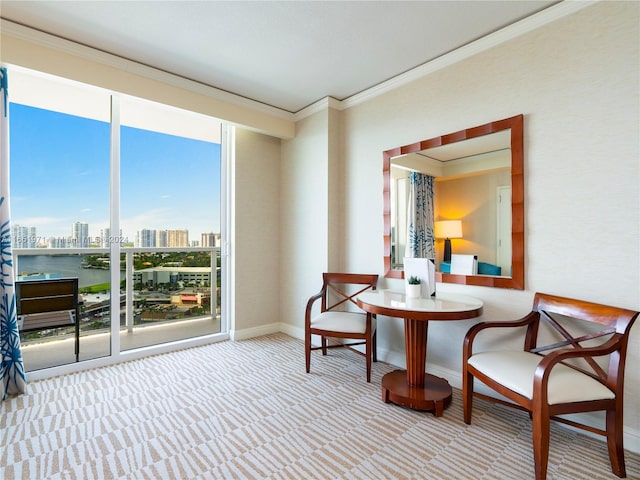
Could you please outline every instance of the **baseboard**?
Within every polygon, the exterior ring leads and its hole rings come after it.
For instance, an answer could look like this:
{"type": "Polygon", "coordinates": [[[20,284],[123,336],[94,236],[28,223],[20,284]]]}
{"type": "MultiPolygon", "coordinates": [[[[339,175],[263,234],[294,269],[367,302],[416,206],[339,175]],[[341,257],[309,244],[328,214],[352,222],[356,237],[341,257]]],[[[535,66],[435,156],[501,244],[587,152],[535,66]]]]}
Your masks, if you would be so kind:
{"type": "Polygon", "coordinates": [[[382,349],[378,346],[377,355],[378,360],[403,369],[406,368],[406,357],[404,351],[400,352],[389,350],[382,349]]]}
{"type": "Polygon", "coordinates": [[[299,340],[304,340],[304,328],[297,327],[287,323],[280,323],[279,326],[280,330],[279,331],[299,340]]]}
{"type": "Polygon", "coordinates": [[[237,341],[246,340],[252,338],[281,332],[282,331],[280,323],[274,323],[265,325],[262,326],[239,330],[231,330],[229,333],[231,341],[237,341]]]}

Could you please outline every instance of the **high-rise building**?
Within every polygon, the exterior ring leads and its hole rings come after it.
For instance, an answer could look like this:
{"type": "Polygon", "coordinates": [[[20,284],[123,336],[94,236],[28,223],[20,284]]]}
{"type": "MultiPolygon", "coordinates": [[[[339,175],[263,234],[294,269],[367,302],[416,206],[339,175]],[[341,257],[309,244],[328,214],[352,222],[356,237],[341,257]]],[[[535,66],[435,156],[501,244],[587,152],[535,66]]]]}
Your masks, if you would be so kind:
{"type": "Polygon", "coordinates": [[[160,230],[144,229],[136,232],[136,245],[140,247],[189,247],[189,237],[188,230],[160,230]]]}
{"type": "Polygon", "coordinates": [[[72,241],[72,246],[78,248],[86,248],[90,246],[89,227],[87,223],[79,222],[75,222],[72,226],[72,233],[71,237],[72,241]]]}
{"type": "Polygon", "coordinates": [[[201,233],[201,247],[220,247],[220,233],[201,233]]]}
{"type": "Polygon", "coordinates": [[[189,247],[189,238],[188,230],[167,230],[168,242],[168,247],[189,247]]]}
{"type": "Polygon", "coordinates": [[[120,229],[120,234],[118,238],[113,238],[111,235],[110,228],[108,227],[100,230],[100,246],[103,248],[109,248],[111,243],[119,241],[122,245],[124,242],[122,235],[122,229],[120,229]]]}
{"type": "Polygon", "coordinates": [[[139,234],[139,247],[156,247],[156,230],[142,229],[139,234]]]}
{"type": "Polygon", "coordinates": [[[156,246],[159,247],[167,247],[168,245],[168,237],[167,230],[158,230],[156,233],[156,246]]]}
{"type": "Polygon", "coordinates": [[[109,246],[110,228],[104,228],[106,229],[101,229],[100,234],[100,247],[104,248],[108,248],[109,246]]]}
{"type": "Polygon", "coordinates": [[[34,248],[38,247],[38,240],[36,227],[28,227],[29,231],[28,249],[29,248],[34,248]]]}
{"type": "Polygon", "coordinates": [[[25,227],[16,224],[12,228],[12,244],[13,248],[36,248],[37,244],[36,227],[25,227]]]}
{"type": "Polygon", "coordinates": [[[13,248],[27,248],[26,246],[28,242],[28,227],[23,227],[17,224],[12,226],[12,244],[13,248]]]}
{"type": "Polygon", "coordinates": [[[49,237],[47,242],[48,248],[69,248],[74,247],[73,243],[73,239],[70,237],[49,237]]]}

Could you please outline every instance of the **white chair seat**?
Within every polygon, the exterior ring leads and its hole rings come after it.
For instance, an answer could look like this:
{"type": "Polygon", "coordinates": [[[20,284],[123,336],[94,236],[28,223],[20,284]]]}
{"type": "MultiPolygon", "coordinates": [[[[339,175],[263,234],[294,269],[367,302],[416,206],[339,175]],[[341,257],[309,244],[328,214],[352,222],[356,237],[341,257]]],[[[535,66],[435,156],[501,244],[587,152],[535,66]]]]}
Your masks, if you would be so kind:
{"type": "MultiPolygon", "coordinates": [[[[318,315],[311,320],[311,328],[346,333],[365,334],[366,314],[353,312],[326,311],[318,315]]],[[[375,320],[372,320],[372,330],[375,330],[375,320]]]]}
{"type": "MultiPolygon", "coordinates": [[[[542,359],[540,355],[522,351],[495,351],[491,352],[481,352],[473,355],[468,359],[468,364],[505,387],[527,398],[532,399],[533,393],[533,381],[536,368],[542,359]],[[509,368],[505,368],[508,364],[509,368]]],[[[548,401],[550,405],[564,403],[614,398],[614,393],[601,383],[589,376],[565,365],[558,364],[553,367],[548,384],[548,401]]]]}

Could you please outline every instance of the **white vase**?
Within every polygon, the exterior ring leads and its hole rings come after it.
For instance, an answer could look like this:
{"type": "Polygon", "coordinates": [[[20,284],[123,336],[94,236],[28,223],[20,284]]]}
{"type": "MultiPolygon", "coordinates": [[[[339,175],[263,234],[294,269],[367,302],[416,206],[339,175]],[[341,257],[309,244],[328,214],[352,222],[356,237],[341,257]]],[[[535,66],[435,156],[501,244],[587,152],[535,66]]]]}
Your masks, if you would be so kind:
{"type": "Polygon", "coordinates": [[[419,298],[421,295],[421,285],[419,284],[415,285],[406,283],[406,297],[409,298],[419,298]]]}

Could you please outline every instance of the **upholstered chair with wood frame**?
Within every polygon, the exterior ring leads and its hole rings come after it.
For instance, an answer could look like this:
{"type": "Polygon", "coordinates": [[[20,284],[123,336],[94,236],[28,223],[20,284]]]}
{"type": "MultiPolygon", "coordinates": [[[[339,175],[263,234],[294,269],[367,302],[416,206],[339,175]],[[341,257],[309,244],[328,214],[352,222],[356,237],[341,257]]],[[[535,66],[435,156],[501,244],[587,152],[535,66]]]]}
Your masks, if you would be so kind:
{"type": "Polygon", "coordinates": [[[305,313],[305,339],[306,373],[310,372],[311,351],[322,350],[322,355],[327,355],[327,350],[333,348],[346,348],[360,355],[364,355],[366,360],[367,383],[371,380],[371,361],[377,361],[376,350],[376,332],[375,315],[363,311],[357,307],[356,301],[357,295],[365,291],[377,289],[378,274],[328,273],[323,273],[323,284],[321,290],[308,300],[305,313]],[[312,335],[319,335],[321,339],[321,346],[312,346],[312,335]],[[358,345],[365,345],[364,353],[354,347],[358,345]],[[321,302],[318,309],[317,301],[321,302]]]}
{"type": "Polygon", "coordinates": [[[626,475],[623,444],[623,402],[625,361],[630,330],[639,313],[634,311],[578,300],[536,293],[532,311],[520,320],[509,322],[485,322],[473,326],[466,335],[463,347],[463,410],[465,423],[470,424],[472,415],[472,400],[475,396],[528,411],[532,420],[535,479],[542,480],[546,479],[550,441],[550,420],[558,421],[580,429],[606,437],[612,472],[623,479],[626,475]],[[486,332],[497,333],[520,326],[524,335],[524,350],[473,351],[475,346],[488,339],[486,332]],[[557,415],[605,410],[605,430],[557,415]],[[507,401],[474,392],[474,378],[508,399],[507,401]]]}

